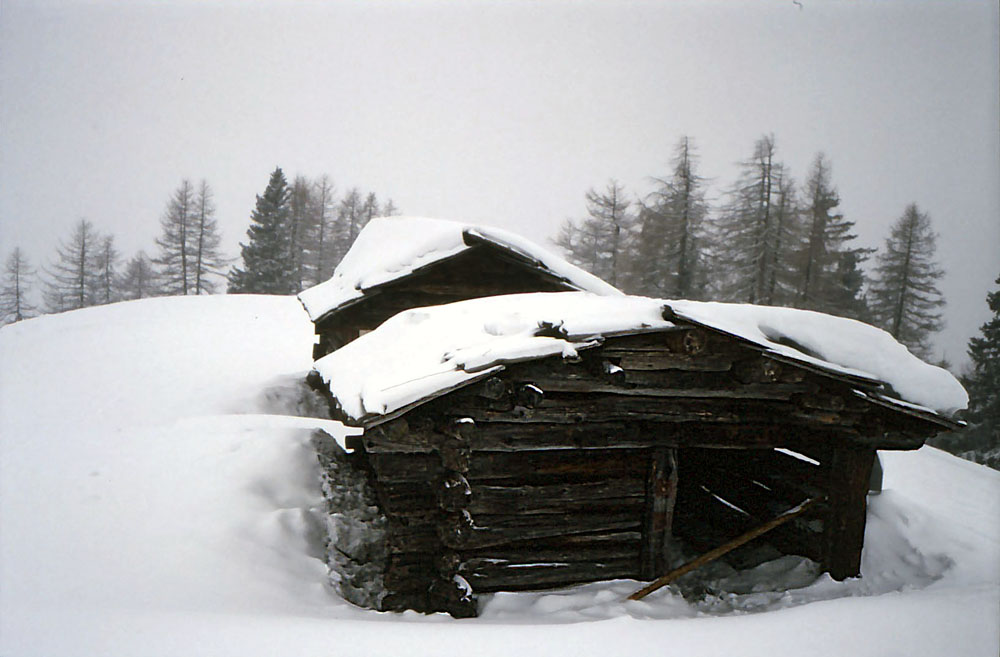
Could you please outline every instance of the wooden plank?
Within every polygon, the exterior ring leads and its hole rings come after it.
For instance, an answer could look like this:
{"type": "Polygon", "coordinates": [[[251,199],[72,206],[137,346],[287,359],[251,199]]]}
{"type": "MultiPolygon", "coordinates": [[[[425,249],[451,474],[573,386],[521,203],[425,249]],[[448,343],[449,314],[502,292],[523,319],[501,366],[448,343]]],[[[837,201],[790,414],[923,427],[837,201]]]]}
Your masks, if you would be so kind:
{"type": "Polygon", "coordinates": [[[612,478],[603,481],[580,483],[561,483],[545,485],[494,486],[477,484],[472,487],[472,498],[468,506],[471,513],[484,514],[503,512],[528,514],[535,513],[560,513],[583,511],[606,511],[623,507],[636,507],[642,504],[645,486],[640,478],[612,478]]]}
{"type": "Polygon", "coordinates": [[[825,523],[824,544],[824,567],[836,581],[859,575],[866,519],[866,499],[876,450],[859,448],[839,448],[833,450],[828,493],[829,507],[825,523]]]}
{"type": "Polygon", "coordinates": [[[659,447],[651,450],[649,457],[649,473],[646,484],[646,501],[643,526],[643,537],[640,570],[644,579],[652,579],[663,572],[669,559],[667,553],[672,533],[672,525],[678,487],[678,471],[677,454],[675,449],[659,447]]]}
{"type": "Polygon", "coordinates": [[[639,558],[642,533],[637,531],[619,531],[597,534],[572,535],[533,540],[526,543],[515,543],[503,545],[482,547],[475,550],[457,553],[461,560],[477,557],[505,560],[514,563],[547,562],[555,561],[563,562],[591,561],[609,558],[629,558],[634,560],[639,558]]]}
{"type": "Polygon", "coordinates": [[[513,479],[525,484],[543,484],[573,481],[595,481],[613,478],[642,478],[644,471],[644,461],[639,457],[640,451],[631,449],[595,450],[572,450],[557,449],[516,452],[473,451],[469,474],[465,475],[472,482],[499,482],[513,479]]]}
{"type": "Polygon", "coordinates": [[[641,523],[641,514],[638,510],[629,512],[612,512],[597,514],[588,513],[553,515],[508,515],[476,516],[471,527],[460,515],[443,518],[438,525],[438,535],[444,545],[459,551],[539,539],[580,534],[638,529],[641,523]]]}
{"type": "Polygon", "coordinates": [[[662,398],[717,399],[740,399],[791,400],[796,394],[808,394],[814,389],[810,386],[801,384],[750,384],[740,385],[734,382],[727,382],[726,386],[710,387],[654,387],[631,384],[626,381],[618,385],[579,379],[546,378],[536,377],[529,381],[546,392],[619,395],[624,396],[662,398]]]}
{"type": "Polygon", "coordinates": [[[740,424],[750,423],[767,424],[779,422],[791,426],[822,426],[852,428],[864,416],[846,409],[840,412],[805,409],[788,402],[752,399],[712,400],[629,396],[625,397],[613,394],[576,395],[568,393],[551,393],[535,408],[514,407],[510,410],[493,410],[466,399],[456,399],[447,413],[471,418],[478,423],[494,422],[577,424],[585,422],[648,421],[685,423],[740,424]]]}
{"type": "Polygon", "coordinates": [[[637,577],[637,559],[632,556],[621,558],[606,558],[602,560],[587,562],[544,562],[513,563],[502,560],[474,557],[461,565],[459,572],[477,592],[531,590],[560,587],[587,582],[637,577]]]}
{"type": "Polygon", "coordinates": [[[665,352],[620,352],[610,351],[606,349],[604,354],[617,356],[620,360],[618,364],[623,370],[679,370],[713,372],[722,372],[730,370],[733,364],[733,358],[729,355],[701,355],[695,356],[665,352]]]}
{"type": "Polygon", "coordinates": [[[798,427],[781,425],[774,417],[767,424],[747,422],[736,424],[699,425],[691,423],[657,422],[603,422],[585,423],[478,422],[475,449],[488,451],[555,450],[595,450],[639,449],[657,446],[674,447],[737,448],[797,447],[804,450],[808,445],[820,446],[828,441],[845,442],[857,434],[852,431],[824,430],[813,427],[798,427]]]}
{"type": "MultiPolygon", "coordinates": [[[[575,481],[602,480],[614,478],[640,478],[644,476],[644,461],[637,449],[541,449],[528,450],[471,451],[469,469],[465,476],[471,482],[500,483],[514,479],[523,484],[535,485],[575,481]]],[[[437,480],[445,472],[437,454],[408,454],[376,453],[366,455],[375,472],[380,483],[424,483],[437,480]]]]}
{"type": "Polygon", "coordinates": [[[803,514],[820,500],[814,499],[809,499],[773,519],[694,559],[656,579],[648,585],[630,595],[628,600],[639,600],[643,598],[681,576],[714,560],[760,536],[778,526],[803,514]]]}

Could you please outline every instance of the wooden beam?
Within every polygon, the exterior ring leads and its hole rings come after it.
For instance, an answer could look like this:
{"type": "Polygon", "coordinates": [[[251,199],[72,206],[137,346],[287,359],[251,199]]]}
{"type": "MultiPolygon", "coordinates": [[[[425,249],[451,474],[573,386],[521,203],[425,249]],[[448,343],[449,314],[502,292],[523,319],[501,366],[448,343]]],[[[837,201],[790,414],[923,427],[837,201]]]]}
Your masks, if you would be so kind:
{"type": "Polygon", "coordinates": [[[672,531],[673,513],[676,502],[678,485],[677,458],[675,449],[659,447],[651,450],[649,461],[649,474],[647,479],[646,508],[644,516],[641,562],[641,574],[644,579],[652,579],[663,573],[667,564],[667,551],[672,531]]]}
{"type": "Polygon", "coordinates": [[[761,535],[801,515],[820,500],[816,498],[811,498],[771,520],[694,559],[660,577],[646,586],[630,595],[628,600],[639,600],[643,598],[681,576],[722,556],[761,535]]]}
{"type": "Polygon", "coordinates": [[[824,524],[824,567],[836,581],[859,575],[866,519],[866,500],[875,454],[873,449],[843,447],[832,450],[828,495],[830,503],[827,517],[824,524]]]}

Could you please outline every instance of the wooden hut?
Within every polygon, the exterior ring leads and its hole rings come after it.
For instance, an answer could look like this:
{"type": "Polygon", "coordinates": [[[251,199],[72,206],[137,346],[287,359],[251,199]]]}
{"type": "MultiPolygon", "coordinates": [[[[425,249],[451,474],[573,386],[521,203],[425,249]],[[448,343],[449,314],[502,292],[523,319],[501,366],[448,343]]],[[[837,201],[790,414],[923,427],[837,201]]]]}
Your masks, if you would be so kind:
{"type": "Polygon", "coordinates": [[[379,531],[360,549],[356,533],[333,548],[348,567],[345,582],[363,571],[369,593],[354,601],[383,610],[447,611],[457,616],[475,615],[475,593],[534,589],[616,578],[652,579],[671,567],[681,544],[687,551],[704,552],[808,499],[816,502],[808,512],[727,557],[739,567],[784,554],[807,555],[838,580],[859,575],[869,477],[876,449],[917,449],[931,434],[957,426],[948,416],[966,402],[965,392],[948,372],[920,362],[882,331],[854,321],[790,309],[560,293],[511,295],[404,311],[382,327],[317,362],[312,380],[328,397],[333,418],[365,429],[347,444],[354,473],[363,472],[370,488],[366,514],[377,505],[379,531]]]}
{"type": "Polygon", "coordinates": [[[329,280],[301,293],[299,297],[314,324],[318,338],[312,358],[318,359],[380,325],[388,318],[403,310],[489,296],[526,292],[587,291],[603,295],[619,295],[620,291],[591,274],[521,237],[500,229],[418,217],[376,218],[366,225],[329,280]]]}

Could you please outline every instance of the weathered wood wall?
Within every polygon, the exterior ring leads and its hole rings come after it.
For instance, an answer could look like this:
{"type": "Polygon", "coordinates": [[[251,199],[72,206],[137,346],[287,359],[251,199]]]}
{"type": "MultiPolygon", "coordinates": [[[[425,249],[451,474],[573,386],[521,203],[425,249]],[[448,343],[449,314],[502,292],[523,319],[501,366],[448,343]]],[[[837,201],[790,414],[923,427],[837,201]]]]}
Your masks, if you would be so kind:
{"type": "Polygon", "coordinates": [[[864,526],[865,493],[875,447],[916,448],[931,431],[925,422],[864,401],[853,390],[870,383],[847,376],[832,377],[772,358],[728,337],[697,329],[610,338],[572,363],[557,357],[510,365],[496,376],[426,403],[395,419],[370,418],[370,428],[354,443],[370,466],[381,506],[388,518],[384,609],[444,610],[459,616],[475,614],[474,592],[532,589],[623,577],[651,579],[671,566],[673,539],[681,539],[689,549],[708,550],[813,496],[829,500],[762,539],[730,554],[734,564],[749,565],[768,553],[802,554],[818,561],[838,580],[858,574],[864,526]]]}

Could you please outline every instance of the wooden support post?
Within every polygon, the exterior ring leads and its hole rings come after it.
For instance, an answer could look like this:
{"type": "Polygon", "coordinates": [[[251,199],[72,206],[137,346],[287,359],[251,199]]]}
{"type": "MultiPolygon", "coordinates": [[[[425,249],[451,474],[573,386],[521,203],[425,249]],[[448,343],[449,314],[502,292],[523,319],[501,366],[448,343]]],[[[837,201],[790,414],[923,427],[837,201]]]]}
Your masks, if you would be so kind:
{"type": "Polygon", "coordinates": [[[677,495],[678,479],[676,449],[663,447],[658,447],[651,450],[649,471],[647,481],[646,507],[644,521],[641,560],[641,574],[644,579],[652,579],[664,572],[667,566],[667,552],[671,535],[673,514],[677,495]]]}
{"type": "Polygon", "coordinates": [[[873,449],[850,447],[833,449],[831,461],[828,493],[829,507],[824,526],[824,567],[836,581],[859,575],[866,520],[866,500],[875,454],[873,449]]]}

